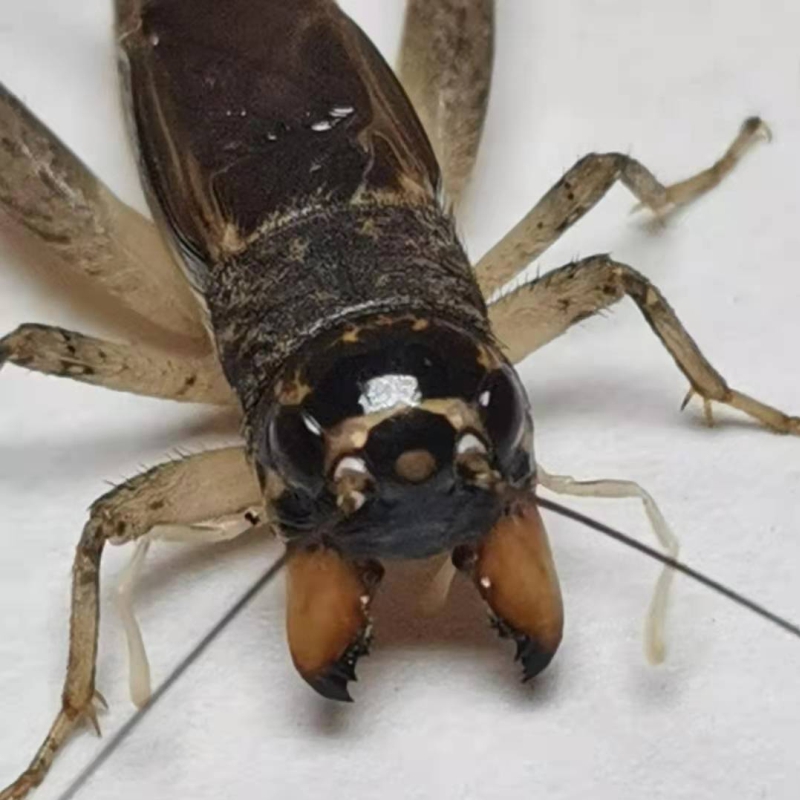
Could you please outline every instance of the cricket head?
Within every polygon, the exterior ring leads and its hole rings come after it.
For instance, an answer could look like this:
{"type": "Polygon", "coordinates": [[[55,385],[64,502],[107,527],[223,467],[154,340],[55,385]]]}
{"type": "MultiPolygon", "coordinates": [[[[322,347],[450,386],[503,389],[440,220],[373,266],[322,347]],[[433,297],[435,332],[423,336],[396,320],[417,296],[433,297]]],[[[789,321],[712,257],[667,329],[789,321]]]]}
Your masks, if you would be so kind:
{"type": "Polygon", "coordinates": [[[547,633],[545,644],[530,645],[529,623],[507,589],[519,582],[524,563],[545,561],[546,587],[553,585],[552,565],[541,522],[530,498],[534,467],[531,451],[532,423],[528,400],[515,372],[493,344],[447,323],[406,315],[374,317],[315,341],[288,365],[254,427],[254,450],[268,503],[289,547],[298,550],[289,563],[289,624],[293,655],[302,675],[324,695],[346,700],[346,681],[352,679],[355,660],[367,647],[370,626],[366,614],[382,558],[416,559],[452,551],[460,568],[470,574],[490,606],[500,635],[515,637],[527,677],[542,669],[560,639],[560,596],[557,636],[547,633]]]}
{"type": "Polygon", "coordinates": [[[494,347],[449,324],[407,316],[374,318],[318,341],[286,368],[257,432],[256,452],[275,513],[286,538],[314,529],[350,558],[423,558],[482,538],[501,511],[501,487],[526,485],[531,477],[531,419],[528,401],[516,375],[494,347]]]}

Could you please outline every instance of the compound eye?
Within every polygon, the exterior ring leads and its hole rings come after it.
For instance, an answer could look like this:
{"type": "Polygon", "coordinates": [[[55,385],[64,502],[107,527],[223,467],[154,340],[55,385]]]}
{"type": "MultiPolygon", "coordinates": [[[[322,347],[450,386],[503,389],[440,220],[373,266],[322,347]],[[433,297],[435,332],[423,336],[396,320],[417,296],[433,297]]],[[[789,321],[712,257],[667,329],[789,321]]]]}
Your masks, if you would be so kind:
{"type": "Polygon", "coordinates": [[[528,401],[515,373],[510,368],[502,368],[491,373],[484,381],[478,394],[478,404],[484,427],[498,459],[503,463],[519,447],[526,429],[528,401]]]}
{"type": "Polygon", "coordinates": [[[273,462],[281,474],[289,483],[311,489],[316,489],[322,484],[324,477],[324,459],[325,453],[323,432],[321,426],[307,413],[296,407],[282,407],[277,410],[270,423],[267,439],[267,460],[273,462]]]}

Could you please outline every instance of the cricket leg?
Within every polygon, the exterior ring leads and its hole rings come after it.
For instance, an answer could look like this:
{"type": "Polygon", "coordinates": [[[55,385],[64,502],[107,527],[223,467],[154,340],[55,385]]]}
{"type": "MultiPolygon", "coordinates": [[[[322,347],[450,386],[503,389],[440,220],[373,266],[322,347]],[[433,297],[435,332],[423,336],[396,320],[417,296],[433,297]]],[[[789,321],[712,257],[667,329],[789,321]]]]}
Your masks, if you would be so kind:
{"type": "Polygon", "coordinates": [[[243,448],[228,448],[197,455],[156,467],[116,488],[95,502],[77,548],[73,569],[69,656],[61,708],[46,738],[27,769],[11,786],[0,792],[0,800],[17,800],[41,783],[57,752],[75,729],[87,721],[97,729],[95,677],[99,614],[99,575],[102,552],[106,543],[121,544],[139,539],[157,525],[190,525],[260,504],[261,492],[243,448]]]}
{"type": "Polygon", "coordinates": [[[658,289],[646,278],[629,266],[616,262],[603,254],[562,267],[508,294],[489,307],[489,314],[495,336],[506,345],[506,353],[512,362],[517,362],[565,331],[572,325],[607,308],[626,296],[631,298],[689,381],[691,388],[684,405],[695,393],[703,399],[707,422],[712,423],[712,402],[722,403],[742,411],[776,432],[800,434],[800,420],[732,388],[707,360],[658,289]]]}
{"type": "Polygon", "coordinates": [[[234,402],[234,396],[222,373],[218,361],[212,356],[172,355],[165,351],[146,347],[106,341],[58,328],[26,323],[0,340],[0,369],[6,362],[44,374],[65,377],[119,391],[187,402],[199,402],[226,405],[234,402]]]}
{"type": "Polygon", "coordinates": [[[457,206],[471,174],[480,142],[487,107],[492,71],[494,36],[494,0],[408,0],[399,67],[401,81],[409,95],[431,141],[443,172],[446,195],[453,205],[457,206]]]}
{"type": "MultiPolygon", "coordinates": [[[[679,542],[650,494],[635,482],[620,480],[606,480],[578,481],[568,476],[550,475],[537,463],[537,481],[540,486],[557,494],[580,497],[611,498],[617,499],[632,498],[641,500],[652,529],[662,547],[671,558],[677,559],[679,552],[679,542]]],[[[648,611],[645,624],[645,653],[649,663],[656,664],[663,662],[665,653],[664,629],[670,589],[674,573],[671,568],[665,566],[658,579],[648,611]]]]}
{"type": "Polygon", "coordinates": [[[117,606],[126,638],[129,660],[129,689],[132,702],[140,708],[151,698],[150,667],[140,627],[134,611],[134,592],[143,569],[147,554],[153,542],[212,544],[232,540],[260,524],[265,515],[262,506],[253,506],[237,513],[193,525],[159,525],[137,541],[131,561],[123,572],[116,593],[117,606]]]}
{"type": "Polygon", "coordinates": [[[556,241],[570,227],[587,213],[620,180],[641,204],[660,216],[677,207],[687,204],[715,187],[730,173],[745,154],[760,138],[769,136],[768,128],[760,119],[753,117],[744,121],[736,138],[721,158],[710,167],[683,181],[665,186],[641,163],[621,153],[590,154],[581,159],[545,195],[526,216],[479,261],[476,267],[476,277],[486,298],[505,285],[556,241]]]}
{"type": "Polygon", "coordinates": [[[152,223],[116,198],[63,143],[0,83],[0,210],[22,227],[56,257],[50,268],[60,270],[70,276],[81,274],[133,313],[143,330],[159,333],[160,339],[180,347],[209,350],[210,344],[199,305],[180,269],[166,248],[152,223]]]}

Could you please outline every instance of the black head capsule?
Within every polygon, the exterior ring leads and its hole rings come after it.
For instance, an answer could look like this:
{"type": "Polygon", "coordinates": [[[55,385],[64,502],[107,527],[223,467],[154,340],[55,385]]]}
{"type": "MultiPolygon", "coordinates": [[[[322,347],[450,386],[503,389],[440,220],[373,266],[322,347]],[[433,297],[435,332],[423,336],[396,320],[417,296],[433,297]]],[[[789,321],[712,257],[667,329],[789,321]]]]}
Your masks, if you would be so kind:
{"type": "MultiPolygon", "coordinates": [[[[373,589],[354,565],[373,559],[416,559],[467,547],[480,554],[480,561],[501,578],[511,537],[501,535],[502,552],[482,545],[496,540],[508,514],[507,493],[526,489],[532,481],[531,422],[528,402],[516,375],[495,347],[448,323],[400,315],[373,317],[345,327],[311,343],[286,367],[273,393],[266,400],[254,430],[259,468],[283,536],[294,550],[289,569],[290,647],[301,674],[321,693],[333,699],[348,699],[347,686],[371,629],[368,609],[373,589]],[[502,555],[490,561],[485,553],[502,555]]],[[[496,618],[510,615],[514,630],[524,634],[513,608],[506,609],[496,593],[483,592],[496,618]]]]}
{"type": "Polygon", "coordinates": [[[276,473],[285,489],[275,502],[283,533],[291,540],[294,531],[325,530],[325,539],[350,558],[423,558],[484,537],[499,513],[501,504],[494,486],[499,483],[520,485],[530,478],[530,418],[528,402],[514,372],[495,350],[449,324],[405,316],[374,318],[346,328],[311,347],[287,369],[265,416],[265,429],[258,432],[258,456],[264,471],[276,473]]]}

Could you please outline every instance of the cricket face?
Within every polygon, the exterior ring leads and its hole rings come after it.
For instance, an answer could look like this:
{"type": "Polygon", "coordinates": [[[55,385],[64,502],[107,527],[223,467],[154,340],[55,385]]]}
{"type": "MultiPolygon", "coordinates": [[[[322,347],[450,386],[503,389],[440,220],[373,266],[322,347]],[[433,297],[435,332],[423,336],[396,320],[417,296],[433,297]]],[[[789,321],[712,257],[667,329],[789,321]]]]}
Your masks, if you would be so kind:
{"type": "Polygon", "coordinates": [[[529,484],[531,477],[531,422],[528,401],[514,371],[505,363],[494,348],[449,325],[406,317],[374,320],[317,345],[309,358],[288,370],[259,435],[257,456],[261,467],[283,488],[271,502],[287,540],[314,531],[349,558],[422,558],[480,541],[500,514],[505,490],[529,484]]]}
{"type": "Polygon", "coordinates": [[[369,634],[368,606],[380,572],[378,558],[422,558],[452,550],[462,570],[469,572],[490,607],[499,633],[516,639],[526,678],[538,672],[549,662],[561,637],[561,604],[546,538],[530,494],[533,475],[531,448],[532,425],[528,401],[516,375],[495,349],[448,324],[408,317],[373,319],[321,342],[287,369],[258,431],[256,453],[271,507],[285,540],[296,552],[289,565],[289,637],[294,660],[302,675],[323,695],[348,700],[346,685],[358,656],[365,651],[369,634]]]}

